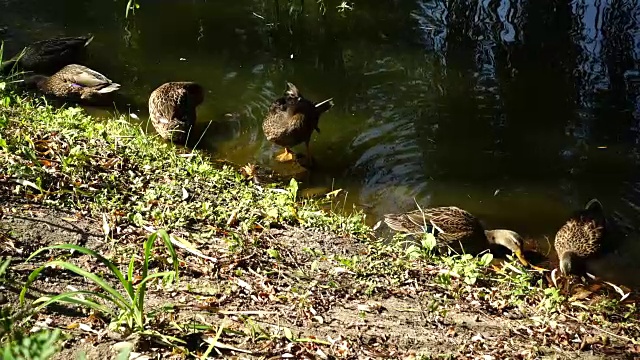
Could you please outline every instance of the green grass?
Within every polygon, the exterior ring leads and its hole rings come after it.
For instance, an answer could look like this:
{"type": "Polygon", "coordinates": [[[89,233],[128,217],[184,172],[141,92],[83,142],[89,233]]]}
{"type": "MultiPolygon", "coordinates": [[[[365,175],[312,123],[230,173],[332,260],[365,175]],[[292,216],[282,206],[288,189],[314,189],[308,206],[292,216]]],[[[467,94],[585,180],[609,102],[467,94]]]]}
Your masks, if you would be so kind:
{"type": "Polygon", "coordinates": [[[94,257],[106,267],[122,288],[123,292],[117,290],[109,284],[108,280],[70,262],[59,260],[50,261],[35,269],[29,276],[27,282],[21,291],[20,298],[21,303],[25,303],[25,296],[29,286],[45,268],[57,266],[74,273],[93,282],[102,291],[76,291],[66,292],[53,297],[45,296],[36,300],[31,304],[39,306],[33,310],[36,312],[54,302],[74,304],[83,306],[99,312],[109,314],[112,321],[109,327],[126,333],[135,332],[143,332],[148,330],[146,326],[145,296],[148,284],[155,279],[160,278],[168,279],[171,281],[178,278],[178,257],[167,233],[161,230],[151,235],[144,243],[144,250],[142,267],[139,282],[135,276],[135,269],[136,257],[132,256],[129,262],[128,271],[124,274],[119,270],[117,265],[103,256],[90,249],[72,244],[67,244],[50,246],[39,249],[29,256],[28,261],[45,251],[52,250],[70,250],[94,257]],[[151,258],[151,251],[158,236],[162,239],[171,257],[173,265],[173,271],[157,272],[149,275],[149,265],[151,258]],[[108,307],[94,300],[100,299],[118,309],[118,313],[114,312],[108,307]],[[86,295],[93,299],[85,299],[86,295]]]}
{"type": "MultiPolygon", "coordinates": [[[[0,358],[7,360],[22,359],[44,360],[55,354],[58,348],[58,344],[62,334],[60,330],[44,330],[31,334],[24,332],[22,328],[16,329],[18,323],[22,322],[26,318],[30,312],[18,311],[13,310],[9,307],[0,308],[0,345],[0,358]]],[[[11,258],[5,259],[0,256],[0,287],[3,287],[7,281],[6,274],[11,262],[11,258]]]]}
{"type": "MultiPolygon", "coordinates": [[[[303,228],[337,232],[347,236],[357,236],[369,233],[361,213],[345,216],[323,211],[323,202],[297,199],[298,184],[293,180],[285,189],[256,186],[241,175],[234,166],[213,161],[205,154],[166,144],[144,133],[141,127],[133,125],[121,117],[106,120],[89,117],[79,108],[56,108],[39,99],[31,100],[10,92],[5,83],[0,81],[0,166],[3,170],[0,178],[13,192],[8,195],[60,209],[71,209],[83,214],[103,219],[104,240],[113,244],[113,249],[122,252],[108,259],[92,250],[70,244],[53,246],[40,249],[30,256],[36,261],[45,250],[71,250],[93,256],[109,270],[108,277],[103,278],[64,260],[54,260],[41,265],[31,275],[27,283],[34,281],[45,267],[58,266],[82,276],[98,285],[102,292],[82,291],[41,298],[31,304],[36,312],[53,302],[65,302],[88,307],[108,316],[115,328],[122,327],[122,331],[147,331],[144,287],[132,284],[136,246],[122,247],[114,245],[119,241],[115,228],[141,228],[164,229],[187,236],[191,233],[222,235],[232,252],[243,252],[249,244],[243,239],[250,234],[275,226],[289,225],[303,228]],[[128,273],[124,274],[118,270],[118,263],[129,257],[128,273]],[[114,278],[124,291],[115,290],[111,282],[114,278]],[[92,300],[80,298],[91,294],[92,300]]],[[[150,278],[169,275],[166,271],[147,275],[151,245],[148,240],[145,244],[142,285],[150,278]]],[[[38,341],[45,343],[53,333],[46,332],[38,341]]],[[[172,264],[177,266],[178,262],[174,251],[172,264]]],[[[277,254],[276,250],[270,250],[271,255],[277,254]]]]}
{"type": "Polygon", "coordinates": [[[293,182],[285,191],[257,187],[247,181],[234,167],[212,161],[204,154],[160,142],[156,138],[145,135],[140,127],[132,125],[122,117],[106,121],[89,117],[79,108],[57,109],[41,101],[26,101],[18,96],[3,92],[1,98],[4,105],[0,109],[0,167],[4,169],[5,180],[17,184],[14,193],[45,204],[84,211],[99,216],[105,213],[111,228],[123,223],[160,228],[170,231],[187,227],[209,228],[218,231],[232,230],[247,233],[256,228],[287,224],[351,234],[362,234],[368,231],[360,212],[346,217],[320,211],[320,203],[296,200],[297,183],[293,182]]]}
{"type": "MultiPolygon", "coordinates": [[[[498,272],[491,268],[492,255],[474,257],[464,254],[445,256],[435,253],[435,239],[430,233],[415,242],[393,239],[376,239],[359,211],[346,215],[322,209],[337,209],[335,194],[320,201],[301,199],[298,195],[299,183],[292,181],[282,188],[256,186],[242,175],[235,166],[213,160],[205,153],[185,149],[161,142],[124,118],[96,119],[77,108],[56,108],[39,99],[28,99],[12,93],[0,82],[0,190],[15,203],[21,200],[72,211],[101,223],[106,246],[99,251],[71,244],[55,245],[36,250],[27,261],[36,268],[27,279],[22,301],[30,283],[41,280],[40,273],[44,270],[72,272],[98,288],[50,295],[29,304],[39,311],[53,302],[64,302],[90,309],[105,317],[117,332],[156,335],[173,344],[179,353],[192,354],[178,340],[197,330],[209,334],[209,343],[196,351],[203,357],[224,348],[219,344],[240,338],[239,344],[296,344],[313,342],[317,346],[327,346],[322,340],[303,337],[287,326],[278,324],[277,330],[269,329],[252,316],[221,317],[219,322],[204,320],[196,324],[163,319],[150,321],[152,314],[167,314],[176,304],[151,307],[147,304],[146,286],[152,281],[160,288],[167,287],[160,279],[173,280],[172,288],[197,294],[196,299],[220,298],[249,301],[243,305],[253,310],[262,305],[276,307],[285,304],[294,317],[304,317],[339,305],[342,299],[355,297],[360,302],[414,292],[424,297],[422,304],[427,317],[442,319],[463,304],[477,303],[496,312],[514,309],[527,316],[553,321],[561,314],[569,314],[587,321],[605,324],[609,318],[622,314],[631,326],[638,313],[635,306],[611,301],[586,304],[568,300],[558,289],[549,288],[540,274],[529,271],[513,260],[506,262],[498,272]],[[204,273],[202,282],[181,284],[187,253],[174,250],[169,236],[195,244],[216,245],[211,253],[220,258],[211,272],[204,273]],[[286,227],[337,236],[361,247],[358,251],[309,248],[271,238],[268,229],[286,227]],[[245,288],[255,288],[267,295],[258,306],[245,294],[245,288]],[[160,234],[169,255],[153,250],[156,229],[167,229],[160,234]],[[91,259],[100,272],[79,265],[75,262],[80,255],[91,259]],[[134,235],[143,233],[146,240],[137,242],[134,235]],[[58,257],[53,260],[45,259],[44,254],[58,257]]],[[[23,349],[27,346],[15,332],[5,331],[2,336],[13,339],[12,346],[23,349]]],[[[48,345],[55,333],[45,333],[35,343],[48,345]]],[[[15,319],[21,324],[15,328],[24,331],[23,320],[4,313],[2,320],[15,319]]],[[[375,316],[363,312],[360,316],[374,322],[375,316]]],[[[203,265],[195,262],[191,268],[203,265]]]]}

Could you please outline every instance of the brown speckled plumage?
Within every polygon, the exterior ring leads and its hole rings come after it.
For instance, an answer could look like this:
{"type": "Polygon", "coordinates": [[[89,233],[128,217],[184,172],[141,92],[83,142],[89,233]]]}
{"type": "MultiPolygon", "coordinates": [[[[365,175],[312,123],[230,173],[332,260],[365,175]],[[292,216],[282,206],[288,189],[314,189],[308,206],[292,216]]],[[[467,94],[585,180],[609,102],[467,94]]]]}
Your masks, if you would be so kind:
{"type": "Polygon", "coordinates": [[[284,97],[276,99],[271,105],[262,125],[265,136],[269,141],[285,148],[285,151],[292,147],[304,142],[309,152],[309,144],[311,136],[314,130],[320,132],[318,125],[320,115],[328,110],[333,106],[333,101],[329,99],[319,103],[315,103],[305,98],[293,84],[287,83],[288,89],[284,97]]]}
{"type": "Polygon", "coordinates": [[[444,207],[426,208],[421,210],[417,210],[402,214],[389,214],[385,215],[385,223],[391,228],[396,231],[410,233],[419,233],[423,232],[427,229],[436,228],[437,238],[444,243],[450,243],[472,237],[476,237],[486,241],[484,234],[484,229],[478,219],[468,212],[457,207],[449,206],[451,207],[444,207]]]}
{"type": "Polygon", "coordinates": [[[196,107],[202,103],[204,99],[204,89],[199,84],[192,82],[169,82],[160,86],[151,93],[149,100],[149,108],[150,120],[155,129],[162,138],[178,144],[185,144],[189,131],[196,121],[196,107]]]}
{"type": "Polygon", "coordinates": [[[119,89],[120,85],[113,82],[104,75],[84,66],[75,64],[71,64],[66,66],[51,76],[35,75],[25,79],[25,84],[29,87],[35,87],[47,95],[66,100],[84,102],[95,102],[101,100],[111,93],[119,89]]]}
{"type": "Polygon", "coordinates": [[[388,214],[384,216],[385,223],[392,229],[399,232],[412,233],[420,233],[433,231],[439,246],[449,246],[455,249],[460,249],[460,244],[466,253],[476,254],[489,248],[491,244],[499,244],[511,250],[526,265],[522,252],[523,241],[519,235],[513,231],[500,229],[494,230],[485,230],[480,221],[469,212],[453,206],[422,209],[400,214],[388,214]]]}
{"type": "Polygon", "coordinates": [[[6,73],[15,68],[21,70],[42,74],[50,74],[54,73],[67,65],[80,62],[84,54],[87,45],[93,40],[93,36],[83,36],[79,37],[69,37],[49,39],[36,42],[27,46],[23,51],[9,60],[5,61],[0,69],[1,72],[6,73]]]}
{"type": "Polygon", "coordinates": [[[558,255],[560,262],[560,269],[563,274],[582,274],[585,270],[585,260],[598,255],[601,250],[606,231],[606,220],[601,203],[597,199],[593,199],[586,205],[584,210],[576,212],[558,231],[555,238],[555,249],[558,255]]]}

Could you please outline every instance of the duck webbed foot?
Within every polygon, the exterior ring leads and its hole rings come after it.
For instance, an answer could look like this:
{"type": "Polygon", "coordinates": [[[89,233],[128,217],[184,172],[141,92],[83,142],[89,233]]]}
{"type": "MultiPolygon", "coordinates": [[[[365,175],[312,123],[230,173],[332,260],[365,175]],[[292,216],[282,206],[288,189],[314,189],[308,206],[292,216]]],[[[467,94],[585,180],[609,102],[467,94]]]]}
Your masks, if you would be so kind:
{"type": "Polygon", "coordinates": [[[295,157],[295,155],[290,149],[286,148],[285,148],[283,153],[278,155],[275,159],[281,162],[286,162],[293,161],[295,157]]]}

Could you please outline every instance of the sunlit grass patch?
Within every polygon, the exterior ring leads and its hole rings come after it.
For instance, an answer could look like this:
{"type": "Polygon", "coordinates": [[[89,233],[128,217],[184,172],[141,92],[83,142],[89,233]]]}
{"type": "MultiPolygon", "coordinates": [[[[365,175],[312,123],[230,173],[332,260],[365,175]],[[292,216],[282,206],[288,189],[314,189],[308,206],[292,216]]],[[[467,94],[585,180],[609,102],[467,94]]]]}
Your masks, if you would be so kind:
{"type": "MultiPolygon", "coordinates": [[[[365,224],[361,211],[351,215],[340,214],[339,191],[330,192],[321,201],[301,199],[296,180],[276,186],[254,184],[232,165],[211,159],[207,154],[167,144],[120,117],[96,119],[77,108],[56,108],[41,100],[29,100],[5,90],[0,91],[0,195],[17,208],[23,202],[73,210],[79,220],[101,230],[104,236],[86,246],[43,243],[28,261],[30,275],[22,273],[34,294],[37,286],[52,280],[43,274],[72,275],[54,284],[56,288],[34,303],[41,316],[58,316],[79,328],[82,320],[58,314],[52,302],[62,302],[104,315],[111,328],[122,335],[133,333],[163,339],[166,352],[204,356],[213,353],[267,351],[279,356],[293,348],[331,352],[331,356],[357,353],[371,345],[358,343],[360,336],[334,318],[337,309],[344,315],[355,313],[359,321],[384,330],[386,316],[411,313],[391,325],[404,331],[403,322],[421,321],[439,324],[450,321],[454,312],[478,312],[504,321],[506,314],[524,320],[538,318],[534,335],[562,316],[605,322],[602,313],[620,311],[618,301],[596,305],[571,302],[557,289],[548,287],[541,275],[510,259],[494,267],[492,255],[446,254],[434,251],[437,245],[432,233],[419,233],[415,242],[380,234],[378,238],[365,224]],[[158,229],[168,229],[161,237],[169,249],[185,244],[182,250],[152,253],[149,235],[158,229]],[[383,309],[375,303],[394,300],[409,307],[383,309]],[[58,255],[62,251],[65,258],[43,259],[44,253],[58,255]],[[336,329],[341,338],[322,336],[336,329]],[[145,293],[145,286],[153,280],[154,290],[145,293]],[[195,347],[185,343],[196,338],[195,347]],[[173,283],[158,281],[166,276],[173,283]],[[81,289],[68,294],[68,287],[81,289]]],[[[625,304],[624,317],[637,318],[636,307],[625,304]]],[[[384,337],[381,347],[390,348],[384,337]]],[[[49,337],[39,339],[48,345],[49,337]]]]}
{"type": "Polygon", "coordinates": [[[0,167],[4,168],[2,176],[15,186],[10,190],[16,195],[47,204],[71,208],[96,214],[108,214],[111,223],[115,225],[125,222],[138,226],[147,225],[172,230],[194,225],[239,229],[246,232],[258,227],[287,224],[352,233],[368,232],[360,212],[350,216],[339,216],[321,211],[318,202],[297,199],[297,183],[293,182],[286,189],[278,189],[258,187],[245,179],[235,167],[213,161],[205,154],[161,142],[155,137],[146,135],[139,126],[132,125],[123,117],[105,120],[91,117],[79,108],[55,108],[42,101],[29,101],[5,91],[0,93],[9,105],[0,109],[0,167]]]}

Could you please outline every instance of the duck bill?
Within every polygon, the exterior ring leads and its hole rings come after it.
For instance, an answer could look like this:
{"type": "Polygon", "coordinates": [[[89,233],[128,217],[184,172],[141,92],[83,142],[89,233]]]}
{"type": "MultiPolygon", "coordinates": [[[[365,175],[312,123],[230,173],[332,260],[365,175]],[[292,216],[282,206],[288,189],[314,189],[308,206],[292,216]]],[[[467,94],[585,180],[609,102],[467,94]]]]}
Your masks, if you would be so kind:
{"type": "Polygon", "coordinates": [[[529,266],[530,264],[526,259],[523,254],[522,251],[518,250],[519,251],[515,251],[514,253],[520,262],[525,266],[529,266]]]}

